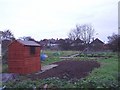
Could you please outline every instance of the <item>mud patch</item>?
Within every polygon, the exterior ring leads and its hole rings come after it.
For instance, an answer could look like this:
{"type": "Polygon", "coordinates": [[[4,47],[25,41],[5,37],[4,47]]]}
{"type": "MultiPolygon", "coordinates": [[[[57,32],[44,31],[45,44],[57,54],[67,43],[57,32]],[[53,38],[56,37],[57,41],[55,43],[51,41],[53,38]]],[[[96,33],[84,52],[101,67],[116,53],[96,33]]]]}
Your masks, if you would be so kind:
{"type": "Polygon", "coordinates": [[[58,66],[49,70],[48,70],[43,73],[37,74],[38,75],[33,74],[29,76],[31,79],[43,79],[51,77],[57,77],[61,79],[69,79],[67,80],[71,79],[75,79],[73,78],[78,79],[83,78],[88,75],[89,75],[90,72],[95,68],[101,67],[100,66],[100,64],[96,61],[80,61],[66,60],[67,61],[63,61],[54,63],[52,64],[57,64],[58,66]]]}

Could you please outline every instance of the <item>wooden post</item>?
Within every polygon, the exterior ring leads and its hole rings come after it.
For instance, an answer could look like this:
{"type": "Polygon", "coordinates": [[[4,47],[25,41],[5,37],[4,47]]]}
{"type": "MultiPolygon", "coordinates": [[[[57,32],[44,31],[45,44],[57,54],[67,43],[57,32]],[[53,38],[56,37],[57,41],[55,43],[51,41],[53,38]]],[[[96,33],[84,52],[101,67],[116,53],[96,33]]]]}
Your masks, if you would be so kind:
{"type": "Polygon", "coordinates": [[[2,51],[1,47],[2,41],[1,36],[2,38],[2,31],[0,31],[0,60],[2,55],[1,54],[1,49],[2,51]]]}

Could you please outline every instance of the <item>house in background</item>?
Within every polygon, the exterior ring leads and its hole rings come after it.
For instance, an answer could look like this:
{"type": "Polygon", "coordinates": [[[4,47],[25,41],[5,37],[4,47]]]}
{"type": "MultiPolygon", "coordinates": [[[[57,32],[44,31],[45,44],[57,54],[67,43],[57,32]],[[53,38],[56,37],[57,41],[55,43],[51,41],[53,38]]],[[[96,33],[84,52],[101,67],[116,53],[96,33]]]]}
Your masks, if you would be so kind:
{"type": "Polygon", "coordinates": [[[90,47],[89,48],[94,51],[103,51],[104,49],[104,42],[103,42],[97,38],[90,43],[90,47]]]}
{"type": "Polygon", "coordinates": [[[80,51],[84,50],[85,46],[84,47],[84,43],[81,39],[77,38],[77,39],[72,41],[71,46],[72,49],[73,47],[73,50],[80,50],[80,51]]]}
{"type": "Polygon", "coordinates": [[[8,50],[8,71],[12,73],[25,74],[33,73],[34,72],[39,72],[37,71],[41,70],[40,57],[40,49],[41,49],[39,44],[33,41],[26,41],[20,40],[16,40],[14,41],[9,45],[8,50]]]}

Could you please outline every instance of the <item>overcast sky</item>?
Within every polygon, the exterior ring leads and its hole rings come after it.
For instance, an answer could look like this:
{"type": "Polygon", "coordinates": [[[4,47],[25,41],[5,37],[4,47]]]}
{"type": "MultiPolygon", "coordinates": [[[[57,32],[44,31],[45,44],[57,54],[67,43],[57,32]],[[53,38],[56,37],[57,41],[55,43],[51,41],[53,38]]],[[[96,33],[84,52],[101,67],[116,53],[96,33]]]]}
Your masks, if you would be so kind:
{"type": "Polygon", "coordinates": [[[113,31],[114,33],[118,33],[118,1],[120,0],[0,0],[0,30],[3,30],[10,29],[16,38],[22,37],[25,36],[30,36],[36,39],[36,40],[40,40],[45,38],[49,39],[54,38],[67,38],[69,33],[71,29],[75,28],[76,24],[92,24],[95,30],[95,37],[97,37],[103,41],[107,41],[107,36],[108,36],[112,35],[113,31]]]}

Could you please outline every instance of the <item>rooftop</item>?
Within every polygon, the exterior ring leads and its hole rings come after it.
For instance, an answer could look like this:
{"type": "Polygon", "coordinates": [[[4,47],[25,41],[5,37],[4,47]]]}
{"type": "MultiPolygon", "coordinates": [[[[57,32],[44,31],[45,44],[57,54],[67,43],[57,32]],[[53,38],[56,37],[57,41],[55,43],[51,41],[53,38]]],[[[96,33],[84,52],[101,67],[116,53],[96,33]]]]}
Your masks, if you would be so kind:
{"type": "Polygon", "coordinates": [[[17,40],[18,42],[24,45],[29,46],[41,46],[39,44],[34,41],[29,41],[17,40]]]}
{"type": "Polygon", "coordinates": [[[94,43],[99,43],[104,44],[104,42],[103,42],[97,38],[91,42],[91,44],[94,43]]]}

